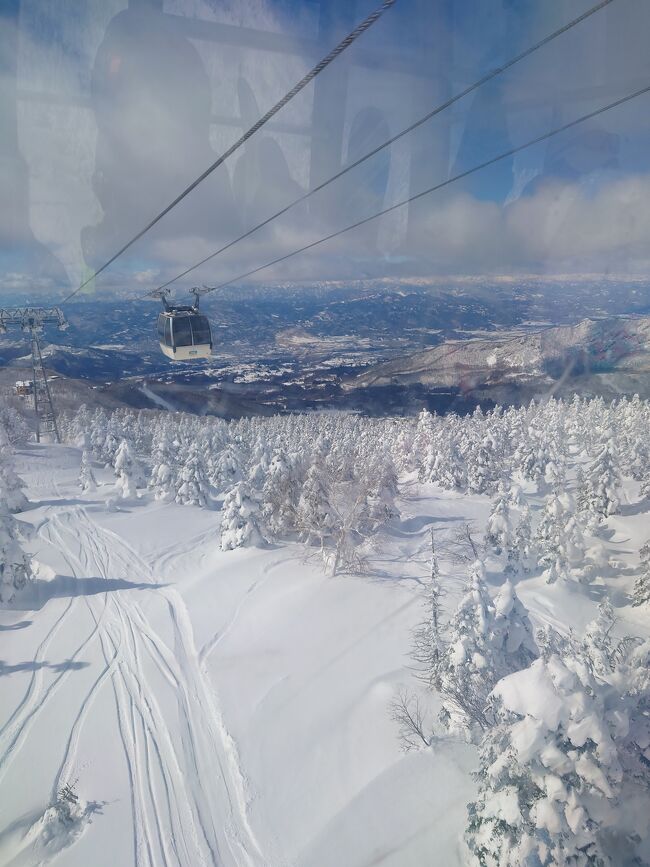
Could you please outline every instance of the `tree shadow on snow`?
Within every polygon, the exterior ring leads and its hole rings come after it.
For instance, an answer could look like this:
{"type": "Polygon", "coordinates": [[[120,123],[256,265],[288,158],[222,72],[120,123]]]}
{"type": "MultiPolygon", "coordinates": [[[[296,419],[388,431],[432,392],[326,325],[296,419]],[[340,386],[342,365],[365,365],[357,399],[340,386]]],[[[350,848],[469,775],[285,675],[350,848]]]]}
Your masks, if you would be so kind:
{"type": "Polygon", "coordinates": [[[397,537],[406,537],[418,534],[428,527],[435,527],[440,524],[455,523],[462,522],[462,517],[451,515],[418,515],[403,519],[393,524],[388,524],[385,528],[386,535],[397,537]]]}
{"type": "Polygon", "coordinates": [[[82,661],[76,661],[68,659],[58,663],[54,663],[43,661],[31,660],[14,664],[8,664],[5,660],[0,660],[0,677],[10,675],[19,672],[33,672],[43,669],[48,669],[54,672],[62,672],[68,670],[72,671],[82,669],[89,666],[90,663],[82,661]]]}
{"type": "Polygon", "coordinates": [[[619,515],[622,517],[629,517],[650,512],[650,501],[646,498],[637,503],[627,504],[622,504],[619,508],[619,515]]]}
{"type": "Polygon", "coordinates": [[[100,500],[90,500],[78,498],[69,498],[63,497],[61,498],[54,498],[30,501],[27,511],[30,509],[34,509],[45,506],[71,506],[82,505],[86,506],[91,505],[99,505],[103,502],[100,500]]]}
{"type": "Polygon", "coordinates": [[[110,592],[130,590],[149,590],[161,588],[167,585],[158,583],[137,583],[122,579],[117,579],[97,577],[87,577],[77,578],[65,575],[56,575],[52,580],[36,579],[30,582],[14,600],[11,607],[15,610],[39,610],[51,599],[95,595],[110,592]]]}
{"type": "Polygon", "coordinates": [[[13,631],[29,627],[33,621],[29,620],[22,620],[15,623],[11,624],[0,625],[0,632],[7,631],[13,631]]]}

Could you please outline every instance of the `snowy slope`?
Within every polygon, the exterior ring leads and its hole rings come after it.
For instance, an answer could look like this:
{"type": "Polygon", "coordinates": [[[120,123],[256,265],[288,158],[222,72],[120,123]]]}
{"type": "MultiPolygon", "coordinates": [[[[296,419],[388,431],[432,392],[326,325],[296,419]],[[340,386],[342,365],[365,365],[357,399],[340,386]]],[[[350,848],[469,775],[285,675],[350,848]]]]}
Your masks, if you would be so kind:
{"type": "MultiPolygon", "coordinates": [[[[421,617],[421,590],[426,571],[429,527],[442,536],[461,521],[476,519],[483,526],[491,506],[488,497],[454,494],[406,480],[399,522],[379,537],[368,577],[330,577],[298,545],[220,552],[216,511],[153,502],[146,497],[112,512],[105,508],[102,491],[80,496],[76,482],[81,452],[69,446],[30,446],[19,452],[17,469],[27,481],[32,508],[21,516],[38,530],[30,547],[40,565],[38,579],[19,599],[18,609],[0,611],[0,864],[115,865],[229,865],[287,867],[458,865],[459,839],[465,824],[465,804],[474,797],[475,748],[445,737],[428,750],[403,755],[387,708],[400,683],[415,689],[410,654],[411,631],[421,617]],[[41,818],[55,791],[72,781],[88,809],[85,822],[68,835],[59,828],[53,838],[41,818]]],[[[650,634],[646,611],[629,607],[627,595],[635,576],[626,568],[611,570],[587,588],[566,584],[548,587],[541,578],[526,578],[516,587],[536,626],[546,623],[580,630],[594,616],[597,600],[607,589],[623,625],[635,634],[650,634]]],[[[632,565],[647,532],[647,516],[637,507],[638,485],[629,482],[622,516],[609,518],[611,555],[632,565]]],[[[442,561],[447,606],[459,598],[462,576],[459,567],[442,561]]]]}

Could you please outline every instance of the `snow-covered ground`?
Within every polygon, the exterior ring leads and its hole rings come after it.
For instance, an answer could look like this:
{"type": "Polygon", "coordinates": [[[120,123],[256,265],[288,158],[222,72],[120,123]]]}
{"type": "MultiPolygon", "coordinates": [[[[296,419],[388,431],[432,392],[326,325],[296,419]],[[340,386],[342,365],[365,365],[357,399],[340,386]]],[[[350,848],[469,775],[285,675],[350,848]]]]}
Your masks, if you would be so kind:
{"type": "MultiPolygon", "coordinates": [[[[466,823],[466,804],[475,797],[476,748],[451,737],[441,737],[428,749],[403,754],[389,706],[401,684],[418,691],[410,655],[413,629],[422,617],[422,588],[427,576],[430,527],[440,540],[466,520],[484,526],[492,505],[489,497],[454,494],[407,478],[401,489],[400,518],[377,537],[367,576],[327,576],[320,562],[299,544],[220,551],[217,511],[154,502],[149,495],[107,510],[103,490],[81,495],[77,482],[81,453],[70,446],[24,446],[18,451],[16,469],[27,482],[31,508],[20,516],[38,530],[27,546],[39,565],[37,579],[17,597],[17,608],[0,611],[0,865],[48,864],[76,867],[235,865],[243,867],[413,867],[460,864],[460,838],[466,823]],[[55,794],[68,783],[80,798],[76,820],[66,823],[46,812],[55,794]]],[[[620,515],[609,518],[605,544],[619,564],[588,585],[564,582],[549,587],[540,576],[521,578],[516,591],[530,610],[533,624],[580,631],[595,616],[598,599],[608,593],[624,632],[650,636],[647,608],[628,605],[639,548],[648,536],[647,513],[638,507],[638,483],[628,482],[620,515]]],[[[446,609],[458,601],[464,577],[462,567],[441,559],[446,609]]],[[[436,716],[435,698],[422,692],[429,715],[436,716]]],[[[501,583],[504,575],[487,571],[491,583],[501,583]]]]}

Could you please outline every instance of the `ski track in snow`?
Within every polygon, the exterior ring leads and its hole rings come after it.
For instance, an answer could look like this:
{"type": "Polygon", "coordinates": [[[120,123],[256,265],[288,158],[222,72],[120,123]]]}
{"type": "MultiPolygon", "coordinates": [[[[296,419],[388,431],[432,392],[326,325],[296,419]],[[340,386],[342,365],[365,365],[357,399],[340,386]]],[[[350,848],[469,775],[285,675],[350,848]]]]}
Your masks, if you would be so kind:
{"type": "MultiPolygon", "coordinates": [[[[53,794],[73,776],[84,723],[99,693],[112,683],[119,731],[125,755],[133,818],[133,852],[137,867],[188,867],[216,865],[243,867],[269,867],[248,820],[248,789],[235,744],[224,723],[215,692],[196,649],[189,615],[180,594],[168,587],[152,587],[145,598],[164,602],[169,618],[172,647],[153,629],[133,591],[113,591],[98,595],[72,598],[38,646],[33,662],[40,663],[70,617],[85,603],[92,619],[92,629],[70,657],[72,662],[93,642],[99,647],[104,665],[83,699],[72,722],[53,787],[53,794]],[[169,719],[170,698],[176,700],[179,721],[169,719]]],[[[77,507],[55,515],[41,527],[40,534],[61,552],[75,577],[124,578],[142,584],[156,584],[149,568],[122,538],[96,524],[84,508],[77,507]]],[[[36,666],[24,696],[0,732],[0,778],[25,741],[30,729],[73,670],[67,667],[46,685],[43,669],[36,666]]]]}

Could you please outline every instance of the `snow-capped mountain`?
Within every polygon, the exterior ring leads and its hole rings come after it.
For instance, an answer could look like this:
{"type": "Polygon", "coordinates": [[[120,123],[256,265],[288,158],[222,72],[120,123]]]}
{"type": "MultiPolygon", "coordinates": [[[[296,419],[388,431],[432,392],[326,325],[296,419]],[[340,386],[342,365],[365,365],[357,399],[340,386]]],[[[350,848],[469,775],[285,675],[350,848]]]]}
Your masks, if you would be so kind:
{"type": "Polygon", "coordinates": [[[477,395],[510,395],[515,400],[519,392],[526,398],[537,392],[577,387],[578,382],[589,391],[606,391],[613,375],[617,377],[617,389],[647,392],[649,386],[641,375],[650,371],[650,316],[634,318],[585,319],[579,324],[485,336],[468,340],[448,340],[436,347],[372,366],[344,384],[346,390],[417,385],[435,388],[448,387],[477,395]]]}

